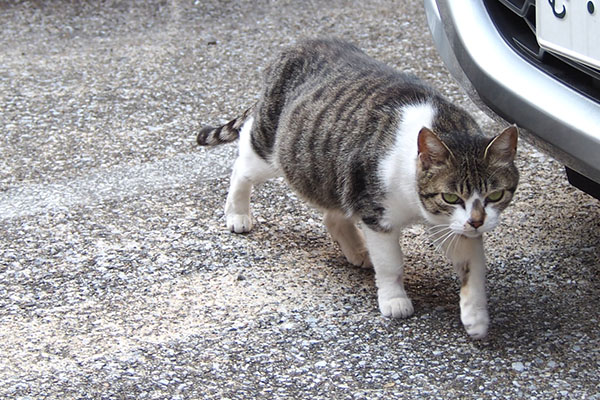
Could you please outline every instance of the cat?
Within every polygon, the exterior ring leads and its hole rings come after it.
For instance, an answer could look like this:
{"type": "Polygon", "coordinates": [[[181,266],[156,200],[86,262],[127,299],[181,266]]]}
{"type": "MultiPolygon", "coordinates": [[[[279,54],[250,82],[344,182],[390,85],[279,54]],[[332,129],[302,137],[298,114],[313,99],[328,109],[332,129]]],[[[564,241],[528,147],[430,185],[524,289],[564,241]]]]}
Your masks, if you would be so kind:
{"type": "Polygon", "coordinates": [[[403,254],[399,244],[402,228],[415,223],[429,223],[434,243],[452,262],[461,282],[460,297],[461,320],[468,334],[477,339],[487,336],[489,322],[486,293],[485,261],[482,234],[498,226],[500,214],[510,202],[517,187],[519,174],[514,164],[519,130],[513,125],[491,138],[483,134],[477,123],[467,112],[443,98],[438,92],[415,76],[400,72],[372,58],[355,46],[338,39],[305,39],[286,49],[265,69],[262,93],[258,101],[239,117],[219,127],[205,126],[197,136],[198,145],[211,146],[240,139],[238,156],[234,164],[225,210],[227,228],[236,233],[249,232],[253,225],[250,209],[250,196],[253,185],[281,175],[301,197],[324,212],[324,225],[351,265],[374,268],[379,308],[384,316],[402,318],[410,316],[415,311],[403,284],[403,254]]]}

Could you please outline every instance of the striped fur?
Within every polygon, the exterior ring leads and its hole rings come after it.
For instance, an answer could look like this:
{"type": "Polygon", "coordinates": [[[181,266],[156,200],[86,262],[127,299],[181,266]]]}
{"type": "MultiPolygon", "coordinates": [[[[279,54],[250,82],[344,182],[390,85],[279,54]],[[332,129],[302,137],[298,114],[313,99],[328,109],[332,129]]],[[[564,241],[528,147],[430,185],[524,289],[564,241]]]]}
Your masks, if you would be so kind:
{"type": "Polygon", "coordinates": [[[231,120],[225,124],[218,127],[206,126],[200,130],[197,136],[197,144],[203,146],[214,146],[227,143],[232,142],[238,139],[240,134],[240,129],[244,123],[253,112],[256,105],[256,104],[247,109],[238,117],[231,120]]]}

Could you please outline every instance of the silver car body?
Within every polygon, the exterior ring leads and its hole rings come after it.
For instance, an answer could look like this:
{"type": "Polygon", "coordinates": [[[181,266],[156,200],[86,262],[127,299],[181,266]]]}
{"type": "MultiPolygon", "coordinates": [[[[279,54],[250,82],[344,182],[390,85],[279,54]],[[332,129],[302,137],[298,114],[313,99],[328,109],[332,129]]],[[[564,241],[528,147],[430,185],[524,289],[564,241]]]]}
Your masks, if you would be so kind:
{"type": "Polygon", "coordinates": [[[594,184],[600,183],[600,104],[597,100],[580,93],[535,66],[513,50],[499,33],[487,10],[483,0],[424,0],[429,25],[437,48],[446,66],[477,105],[492,115],[497,114],[506,120],[519,126],[527,139],[559,161],[589,180],[594,184]]]}

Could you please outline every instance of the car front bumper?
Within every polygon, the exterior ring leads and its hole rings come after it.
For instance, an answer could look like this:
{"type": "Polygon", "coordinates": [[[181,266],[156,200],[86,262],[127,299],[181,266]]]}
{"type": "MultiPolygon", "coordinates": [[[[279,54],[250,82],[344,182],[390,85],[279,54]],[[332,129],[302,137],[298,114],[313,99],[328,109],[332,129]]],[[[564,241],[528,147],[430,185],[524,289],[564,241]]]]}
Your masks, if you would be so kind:
{"type": "Polygon", "coordinates": [[[496,29],[482,0],[424,0],[428,22],[437,49],[447,67],[477,105],[493,116],[494,113],[524,129],[524,137],[570,168],[593,181],[600,184],[600,104],[556,80],[514,52],[496,29]]]}

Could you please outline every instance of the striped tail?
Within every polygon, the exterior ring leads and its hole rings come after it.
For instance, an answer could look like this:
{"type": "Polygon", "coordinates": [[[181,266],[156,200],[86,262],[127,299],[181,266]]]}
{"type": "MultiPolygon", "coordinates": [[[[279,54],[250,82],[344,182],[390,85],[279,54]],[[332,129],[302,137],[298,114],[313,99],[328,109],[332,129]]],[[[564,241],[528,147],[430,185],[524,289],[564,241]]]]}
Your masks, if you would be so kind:
{"type": "Polygon", "coordinates": [[[244,123],[254,110],[256,104],[255,104],[243,112],[242,115],[221,126],[217,127],[207,126],[201,129],[197,137],[197,143],[201,146],[212,146],[232,142],[239,138],[239,132],[244,123]]]}

